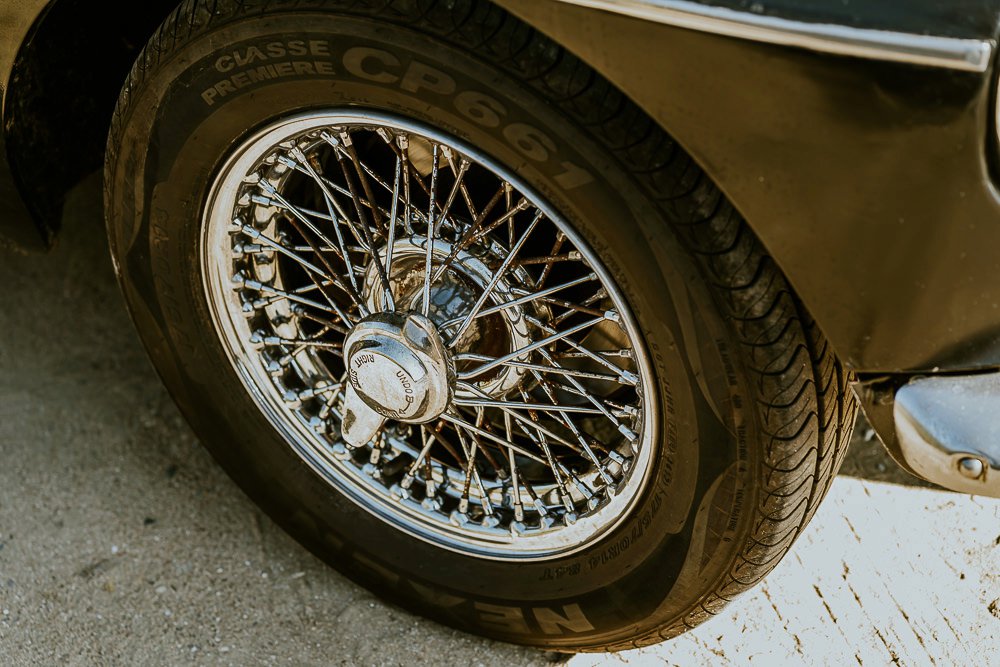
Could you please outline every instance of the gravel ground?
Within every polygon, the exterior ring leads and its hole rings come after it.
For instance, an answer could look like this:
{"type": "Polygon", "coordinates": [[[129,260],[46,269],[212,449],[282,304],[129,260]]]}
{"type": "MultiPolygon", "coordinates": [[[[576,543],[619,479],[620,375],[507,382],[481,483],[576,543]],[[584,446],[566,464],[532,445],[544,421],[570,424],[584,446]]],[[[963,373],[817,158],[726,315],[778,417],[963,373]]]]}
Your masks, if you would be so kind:
{"type": "MultiPolygon", "coordinates": [[[[355,664],[548,664],[552,656],[457,633],[389,606],[320,563],[259,513],[203,451],[157,380],[131,327],[115,285],[103,238],[99,180],[94,176],[71,194],[59,248],[46,257],[0,254],[0,283],[5,284],[0,333],[0,653],[7,664],[283,664],[306,665],[355,664]]],[[[704,665],[735,664],[1000,664],[1000,501],[947,493],[917,482],[894,466],[860,428],[843,473],[810,527],[765,585],[738,600],[718,618],[674,642],[631,653],[572,657],[571,666],[608,663],[704,665]]]]}

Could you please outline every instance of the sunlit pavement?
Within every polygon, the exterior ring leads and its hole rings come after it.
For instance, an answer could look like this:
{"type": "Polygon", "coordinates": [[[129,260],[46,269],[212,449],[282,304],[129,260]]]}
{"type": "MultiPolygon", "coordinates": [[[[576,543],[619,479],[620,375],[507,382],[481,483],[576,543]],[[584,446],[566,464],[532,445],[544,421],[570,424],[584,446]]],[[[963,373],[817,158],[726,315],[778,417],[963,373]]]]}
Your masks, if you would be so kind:
{"type": "Polygon", "coordinates": [[[575,656],[569,665],[612,664],[617,660],[630,664],[725,665],[890,665],[1000,665],[1000,500],[978,498],[935,490],[840,476],[809,527],[786,558],[760,587],[740,598],[713,621],[669,643],[613,656],[575,656]]]}
{"type": "MultiPolygon", "coordinates": [[[[388,606],[317,561],[260,514],[213,463],[190,433],[152,371],[124,313],[104,247],[99,180],[93,178],[71,195],[61,245],[49,256],[29,258],[0,254],[0,435],[0,661],[4,664],[418,664],[546,664],[544,654],[462,635],[388,606]]],[[[619,655],[575,655],[568,664],[807,665],[889,664],[1000,665],[1000,501],[962,496],[919,485],[889,462],[877,444],[858,433],[843,474],[792,552],[761,587],[739,599],[713,621],[670,643],[619,655]]]]}

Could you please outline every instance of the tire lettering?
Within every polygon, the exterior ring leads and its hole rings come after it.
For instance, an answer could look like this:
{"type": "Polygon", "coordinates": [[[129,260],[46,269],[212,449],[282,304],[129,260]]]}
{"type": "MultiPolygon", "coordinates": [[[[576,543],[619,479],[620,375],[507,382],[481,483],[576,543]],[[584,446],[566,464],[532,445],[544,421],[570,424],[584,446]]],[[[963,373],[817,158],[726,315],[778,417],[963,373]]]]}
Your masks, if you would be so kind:
{"type": "Polygon", "coordinates": [[[235,73],[229,77],[220,81],[213,86],[202,91],[201,96],[204,102],[209,106],[213,106],[216,101],[229,95],[246,86],[267,80],[296,75],[334,75],[336,71],[332,63],[325,61],[287,61],[260,66],[235,73]]]}
{"type": "Polygon", "coordinates": [[[254,46],[250,46],[243,55],[236,51],[233,55],[233,59],[238,67],[242,67],[260,61],[264,61],[268,59],[261,50],[254,46]]]}
{"type": "Polygon", "coordinates": [[[503,129],[503,135],[511,145],[528,158],[540,162],[545,162],[549,157],[550,153],[555,151],[556,147],[552,140],[536,128],[525,123],[512,123],[503,129]]]}
{"type": "Polygon", "coordinates": [[[568,190],[584,185],[593,181],[593,178],[589,172],[568,161],[562,161],[560,164],[564,170],[563,172],[554,176],[554,178],[561,187],[568,190]]]}
{"type": "MultiPolygon", "coordinates": [[[[486,93],[474,90],[457,91],[456,80],[447,73],[417,60],[404,64],[397,55],[381,49],[355,45],[345,51],[339,61],[345,71],[357,79],[392,86],[413,94],[433,94],[450,97],[454,108],[459,114],[482,127],[499,129],[508,144],[527,159],[540,163],[548,163],[557,152],[557,144],[539,128],[524,122],[513,122],[503,126],[508,110],[504,104],[486,93]]],[[[260,46],[239,47],[217,57],[213,69],[228,76],[200,92],[204,103],[210,107],[242,88],[263,82],[289,76],[332,76],[337,74],[335,63],[328,58],[336,57],[328,40],[289,40],[268,42],[260,46]],[[295,56],[311,56],[320,58],[276,60],[295,56]]],[[[553,179],[564,191],[578,188],[595,181],[591,173],[572,162],[561,159],[553,179]]]]}
{"type": "Polygon", "coordinates": [[[444,95],[450,95],[456,90],[456,84],[453,78],[441,71],[414,60],[409,65],[400,85],[402,89],[412,93],[417,93],[424,90],[444,95]]]}
{"type": "Polygon", "coordinates": [[[456,109],[464,116],[486,127],[498,127],[501,122],[501,117],[507,114],[506,108],[498,101],[482,93],[475,91],[464,91],[456,95],[454,102],[456,109]]]}
{"type": "Polygon", "coordinates": [[[579,605],[575,603],[568,605],[563,605],[561,613],[546,607],[534,608],[533,613],[538,624],[543,633],[553,635],[564,634],[563,628],[575,633],[591,631],[595,628],[584,615],[579,605]]]}
{"type": "Polygon", "coordinates": [[[390,73],[387,68],[398,68],[400,64],[399,60],[392,54],[382,50],[364,47],[352,47],[345,52],[343,58],[343,65],[346,71],[361,79],[373,81],[379,83],[396,83],[400,76],[390,73]],[[377,65],[366,65],[366,61],[375,61],[377,65]]]}
{"type": "Polygon", "coordinates": [[[260,62],[280,59],[290,56],[300,57],[309,56],[329,57],[331,54],[329,42],[325,40],[291,40],[286,42],[276,41],[269,42],[262,47],[252,46],[236,49],[217,58],[214,64],[215,69],[221,73],[225,73],[260,62]]]}
{"type": "Polygon", "coordinates": [[[354,552],[350,556],[355,563],[372,574],[379,576],[390,586],[399,590],[417,594],[422,601],[436,607],[447,615],[460,620],[468,619],[470,605],[477,622],[489,629],[509,635],[530,635],[534,633],[532,626],[536,625],[545,635],[560,635],[589,632],[596,629],[577,602],[557,607],[529,607],[525,608],[494,604],[469,599],[405,577],[359,552],[354,552]]]}
{"type": "Polygon", "coordinates": [[[321,40],[310,40],[308,43],[308,54],[315,56],[329,56],[331,55],[328,42],[321,40]]]}
{"type": "Polygon", "coordinates": [[[223,55],[218,58],[215,63],[215,69],[220,72],[224,73],[232,70],[235,65],[232,56],[228,55],[223,55]]]}
{"type": "Polygon", "coordinates": [[[476,611],[479,622],[502,632],[518,634],[526,634],[530,632],[521,609],[517,608],[477,602],[472,605],[476,611]]]}

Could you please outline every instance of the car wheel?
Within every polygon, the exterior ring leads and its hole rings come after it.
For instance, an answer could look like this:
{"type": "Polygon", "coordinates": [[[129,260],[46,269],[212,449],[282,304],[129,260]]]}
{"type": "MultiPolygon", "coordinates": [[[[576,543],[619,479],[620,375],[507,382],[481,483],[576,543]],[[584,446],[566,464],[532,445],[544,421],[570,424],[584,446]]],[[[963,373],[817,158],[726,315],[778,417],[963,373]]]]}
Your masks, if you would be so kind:
{"type": "Polygon", "coordinates": [[[380,3],[378,10],[334,1],[317,6],[280,2],[186,2],[156,33],[133,68],[114,117],[105,169],[107,222],[113,257],[130,311],[155,366],[195,431],[226,471],[273,519],[318,556],[391,601],[464,630],[503,640],[565,650],[607,650],[660,641],[703,621],[772,568],[810,518],[839,465],[854,418],[846,374],[745,222],[677,144],[620,93],[561,48],[489,3],[380,3]]]}

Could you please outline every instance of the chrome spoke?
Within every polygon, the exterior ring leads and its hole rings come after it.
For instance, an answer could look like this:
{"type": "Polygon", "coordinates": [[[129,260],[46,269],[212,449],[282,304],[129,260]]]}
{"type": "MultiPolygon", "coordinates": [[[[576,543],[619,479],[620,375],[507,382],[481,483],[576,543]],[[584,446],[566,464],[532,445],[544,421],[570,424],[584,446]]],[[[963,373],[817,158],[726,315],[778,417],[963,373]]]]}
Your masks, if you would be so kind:
{"type": "Polygon", "coordinates": [[[525,410],[548,411],[589,414],[604,414],[604,411],[594,408],[589,408],[578,406],[568,406],[550,405],[527,402],[520,402],[505,400],[494,400],[459,398],[455,398],[454,405],[460,405],[478,407],[493,407],[525,410]]]}
{"type": "MultiPolygon", "coordinates": [[[[593,380],[605,381],[634,386],[636,382],[617,374],[602,373],[590,371],[584,371],[561,367],[537,364],[519,361],[506,361],[501,365],[517,368],[532,369],[551,374],[566,375],[593,380]]],[[[456,361],[468,359],[472,360],[493,362],[495,358],[480,354],[468,353],[453,356],[456,361]]],[[[468,376],[459,373],[459,378],[463,379],[468,376]]]]}
{"type": "Polygon", "coordinates": [[[563,331],[556,331],[548,336],[516,350],[502,357],[496,358],[470,371],[459,373],[459,378],[464,379],[478,376],[500,365],[523,356],[527,353],[558,341],[564,340],[582,330],[593,326],[604,320],[604,318],[597,318],[579,324],[563,331]]]}
{"type": "MultiPolygon", "coordinates": [[[[527,294],[523,296],[479,311],[472,315],[471,319],[483,317],[540,299],[556,292],[576,286],[586,282],[592,281],[597,279],[596,274],[590,274],[574,280],[536,292],[527,294]]],[[[463,321],[463,318],[455,318],[442,323],[440,327],[445,329],[455,324],[463,321]]]]}
{"type": "Polygon", "coordinates": [[[434,144],[432,148],[432,165],[428,221],[423,289],[422,294],[422,311],[425,316],[429,314],[430,298],[431,272],[433,260],[434,241],[439,228],[439,224],[435,217],[436,199],[440,157],[438,144],[434,144]]]}
{"type": "Polygon", "coordinates": [[[495,272],[490,282],[484,289],[470,311],[461,323],[448,342],[448,346],[453,346],[476,317],[486,300],[492,295],[495,288],[523,245],[537,226],[544,214],[540,210],[517,242],[509,251],[500,266],[495,272]]]}

